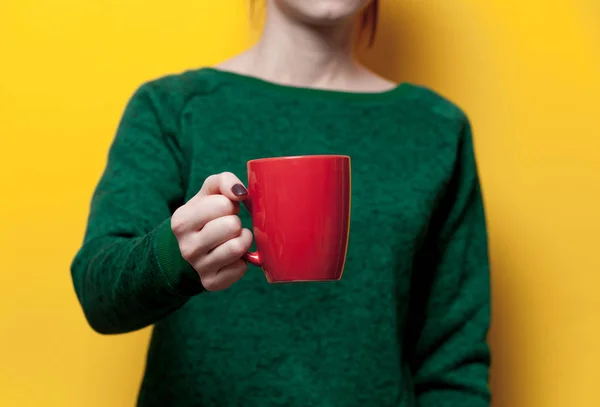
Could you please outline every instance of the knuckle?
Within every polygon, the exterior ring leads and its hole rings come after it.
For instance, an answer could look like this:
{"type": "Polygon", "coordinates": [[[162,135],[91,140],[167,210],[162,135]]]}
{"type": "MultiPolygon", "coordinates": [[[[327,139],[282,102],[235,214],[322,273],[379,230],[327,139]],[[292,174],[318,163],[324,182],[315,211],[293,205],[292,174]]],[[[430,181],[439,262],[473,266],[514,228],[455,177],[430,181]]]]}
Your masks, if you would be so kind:
{"type": "Polygon", "coordinates": [[[180,243],[180,250],[181,254],[184,259],[189,261],[194,258],[197,251],[195,246],[191,244],[189,243],[191,242],[183,242],[185,243],[180,243]]]}
{"type": "Polygon", "coordinates": [[[190,235],[181,241],[179,243],[181,254],[184,259],[191,263],[195,263],[201,260],[204,253],[204,247],[199,233],[190,235]]]}
{"type": "Polygon", "coordinates": [[[220,175],[221,180],[225,180],[233,178],[231,177],[235,178],[235,176],[232,172],[226,171],[224,173],[223,171],[220,175]]]}
{"type": "Polygon", "coordinates": [[[231,201],[226,196],[222,195],[216,195],[214,196],[215,202],[215,204],[218,210],[218,212],[224,215],[227,214],[231,214],[233,210],[233,205],[231,201]]]}
{"type": "Polygon", "coordinates": [[[232,256],[237,258],[242,256],[246,253],[247,249],[245,244],[244,243],[241,239],[234,239],[229,241],[229,251],[232,256]]]}
{"type": "Polygon", "coordinates": [[[184,218],[181,213],[180,209],[177,209],[172,216],[171,221],[171,229],[176,236],[178,236],[182,234],[184,230],[185,226],[185,222],[184,218]]]}
{"type": "Polygon", "coordinates": [[[203,185],[211,184],[212,182],[216,181],[217,175],[211,175],[207,177],[204,182],[203,185]]]}
{"type": "Polygon", "coordinates": [[[204,288],[208,291],[216,291],[220,289],[220,286],[218,280],[214,277],[201,277],[201,282],[204,288]]]}
{"type": "Polygon", "coordinates": [[[236,270],[238,273],[240,278],[246,273],[248,266],[246,262],[242,260],[239,260],[237,265],[236,263],[236,270]]]}
{"type": "Polygon", "coordinates": [[[252,232],[248,229],[243,228],[240,235],[240,240],[241,240],[244,246],[246,251],[249,250],[250,246],[252,245],[253,239],[254,238],[252,232]]]}
{"type": "Polygon", "coordinates": [[[224,224],[223,226],[226,230],[230,236],[237,236],[241,233],[242,227],[241,221],[239,217],[234,215],[230,215],[230,216],[223,218],[224,224]]]}

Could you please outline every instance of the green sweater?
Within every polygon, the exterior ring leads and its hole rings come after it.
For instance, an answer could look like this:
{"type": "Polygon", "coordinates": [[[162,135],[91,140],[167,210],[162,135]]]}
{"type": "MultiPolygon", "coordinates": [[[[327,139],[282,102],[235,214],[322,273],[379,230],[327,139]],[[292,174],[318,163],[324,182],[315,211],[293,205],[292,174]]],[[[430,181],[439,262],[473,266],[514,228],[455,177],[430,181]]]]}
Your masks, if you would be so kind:
{"type": "MultiPolygon", "coordinates": [[[[488,373],[490,358],[486,338],[490,317],[489,273],[485,219],[469,123],[461,109],[428,89],[405,83],[388,92],[363,94],[289,87],[227,72],[206,68],[152,80],[139,88],[128,103],[109,154],[106,168],[94,194],[84,242],[70,267],[75,289],[89,324],[101,334],[126,333],[154,324],[138,406],[299,407],[483,407],[489,405],[488,373]],[[182,258],[170,226],[170,215],[198,191],[207,176],[229,170],[245,180],[247,160],[261,157],[311,154],[340,154],[352,156],[352,206],[350,238],[344,277],[338,282],[268,285],[261,271],[251,266],[246,275],[229,289],[218,292],[205,292],[193,268],[182,258]]],[[[249,215],[242,210],[243,225],[250,226],[249,215]]]]}

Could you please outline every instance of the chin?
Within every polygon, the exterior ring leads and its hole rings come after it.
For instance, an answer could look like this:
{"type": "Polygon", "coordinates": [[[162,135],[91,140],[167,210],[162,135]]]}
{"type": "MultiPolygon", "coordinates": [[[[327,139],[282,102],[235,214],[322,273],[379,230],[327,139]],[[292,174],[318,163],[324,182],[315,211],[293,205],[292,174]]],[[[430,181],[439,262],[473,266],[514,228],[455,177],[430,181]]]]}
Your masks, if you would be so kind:
{"type": "Polygon", "coordinates": [[[355,17],[367,6],[371,3],[371,0],[275,0],[279,8],[294,18],[305,23],[313,25],[334,25],[355,17]]]}

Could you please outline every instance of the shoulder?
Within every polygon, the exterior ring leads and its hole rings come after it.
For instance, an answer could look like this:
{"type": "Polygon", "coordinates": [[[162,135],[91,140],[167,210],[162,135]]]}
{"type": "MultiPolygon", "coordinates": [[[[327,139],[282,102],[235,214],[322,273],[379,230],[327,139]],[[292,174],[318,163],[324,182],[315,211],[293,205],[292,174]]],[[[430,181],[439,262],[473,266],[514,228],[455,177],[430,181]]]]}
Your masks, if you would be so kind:
{"type": "Polygon", "coordinates": [[[450,99],[438,92],[426,86],[412,83],[407,83],[403,85],[406,86],[405,96],[411,101],[414,107],[419,113],[427,115],[431,118],[446,121],[463,123],[468,120],[467,116],[463,109],[450,99]]]}
{"type": "Polygon", "coordinates": [[[455,145],[464,141],[465,135],[470,137],[471,131],[471,126],[469,118],[465,111],[457,104],[449,98],[434,90],[426,86],[412,83],[402,84],[405,88],[402,94],[406,113],[425,130],[426,129],[437,138],[442,138],[445,142],[455,145]]]}
{"type": "Polygon", "coordinates": [[[142,83],[137,89],[135,94],[140,94],[152,99],[153,103],[158,103],[162,105],[172,105],[174,106],[184,104],[191,98],[197,95],[204,95],[212,93],[218,87],[218,83],[208,68],[198,68],[200,69],[188,70],[178,73],[173,73],[150,79],[142,83]]]}
{"type": "Polygon", "coordinates": [[[165,128],[176,130],[183,112],[190,101],[199,96],[210,96],[219,85],[209,69],[204,68],[168,74],[147,80],[136,88],[130,98],[127,109],[131,111],[150,110],[157,119],[165,128]]]}

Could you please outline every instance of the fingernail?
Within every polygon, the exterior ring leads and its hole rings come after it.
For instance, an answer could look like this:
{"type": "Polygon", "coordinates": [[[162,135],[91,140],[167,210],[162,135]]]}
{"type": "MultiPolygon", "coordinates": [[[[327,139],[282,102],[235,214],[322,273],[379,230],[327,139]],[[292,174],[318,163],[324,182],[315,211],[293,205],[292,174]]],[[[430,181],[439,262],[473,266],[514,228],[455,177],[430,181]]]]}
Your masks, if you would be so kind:
{"type": "Polygon", "coordinates": [[[248,193],[247,189],[241,184],[235,184],[231,189],[233,193],[236,197],[239,197],[246,196],[248,193]]]}

